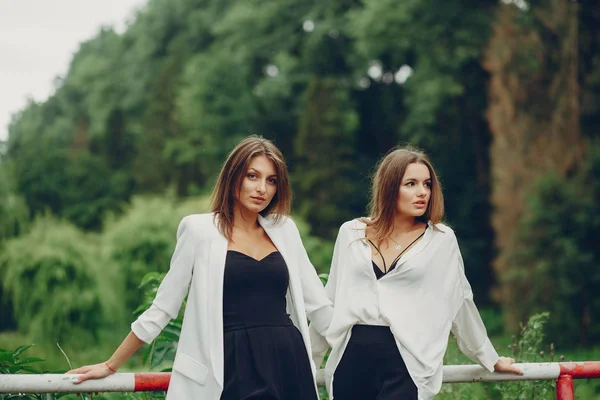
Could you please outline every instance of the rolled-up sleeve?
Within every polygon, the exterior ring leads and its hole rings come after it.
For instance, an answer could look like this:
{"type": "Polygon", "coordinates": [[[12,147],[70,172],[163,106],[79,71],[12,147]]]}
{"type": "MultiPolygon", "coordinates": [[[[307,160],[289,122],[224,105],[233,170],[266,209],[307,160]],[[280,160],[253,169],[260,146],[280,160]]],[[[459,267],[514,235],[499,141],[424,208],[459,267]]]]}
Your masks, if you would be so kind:
{"type": "Polygon", "coordinates": [[[161,332],[171,319],[177,317],[183,301],[188,292],[192,274],[197,243],[191,226],[190,217],[185,217],[180,223],[177,232],[177,244],[170,263],[170,268],[160,285],[151,307],[142,314],[131,324],[131,329],[138,338],[146,343],[151,343],[161,332]]]}

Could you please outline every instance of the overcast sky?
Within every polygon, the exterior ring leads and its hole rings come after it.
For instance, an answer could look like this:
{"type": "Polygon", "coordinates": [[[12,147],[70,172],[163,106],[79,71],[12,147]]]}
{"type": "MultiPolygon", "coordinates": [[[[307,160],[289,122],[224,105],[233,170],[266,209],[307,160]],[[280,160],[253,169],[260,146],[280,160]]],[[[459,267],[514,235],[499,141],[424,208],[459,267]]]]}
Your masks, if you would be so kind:
{"type": "Polygon", "coordinates": [[[121,32],[124,28],[127,21],[133,17],[134,11],[145,4],[147,0],[0,0],[0,140],[5,140],[7,136],[7,128],[11,115],[24,107],[29,97],[39,101],[45,100],[53,90],[52,82],[56,76],[64,76],[73,54],[78,50],[79,43],[93,37],[103,25],[111,25],[121,32]]]}

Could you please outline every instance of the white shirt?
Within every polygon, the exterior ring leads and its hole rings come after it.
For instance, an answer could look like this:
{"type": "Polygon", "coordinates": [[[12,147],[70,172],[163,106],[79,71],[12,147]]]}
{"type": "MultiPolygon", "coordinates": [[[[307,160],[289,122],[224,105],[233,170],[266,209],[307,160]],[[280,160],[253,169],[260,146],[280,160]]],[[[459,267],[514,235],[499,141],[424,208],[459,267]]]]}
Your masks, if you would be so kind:
{"type": "MultiPolygon", "coordinates": [[[[177,244],[171,262],[170,268],[159,288],[151,307],[142,314],[131,326],[135,335],[144,342],[151,343],[172,318],[177,316],[184,297],[188,296],[181,332],[166,400],[202,399],[215,400],[220,398],[224,385],[223,312],[223,280],[228,241],[218,230],[212,213],[186,216],[180,223],[177,234],[177,244]]],[[[310,317],[312,329],[325,334],[330,322],[332,311],[330,302],[304,248],[296,224],[289,218],[283,217],[279,224],[275,224],[273,216],[259,217],[258,221],[283,257],[289,270],[289,285],[286,297],[287,310],[291,319],[302,335],[307,354],[311,353],[306,316],[310,317]]],[[[317,370],[311,362],[313,377],[317,370]]]]}
{"type": "Polygon", "coordinates": [[[447,347],[449,332],[454,332],[461,351],[485,368],[492,372],[499,357],[488,338],[487,333],[473,300],[473,293],[464,273],[464,266],[456,238],[452,229],[442,224],[429,224],[423,237],[397,261],[396,267],[378,280],[373,270],[371,249],[365,238],[365,224],[357,219],[342,224],[337,238],[328,282],[326,286],[327,294],[334,304],[334,314],[325,339],[314,329],[310,329],[314,360],[318,366],[330,342],[332,349],[325,368],[325,378],[329,396],[333,398],[333,375],[349,340],[352,326],[356,324],[389,325],[401,355],[416,386],[420,400],[432,399],[439,391],[442,383],[443,359],[447,347]]]}

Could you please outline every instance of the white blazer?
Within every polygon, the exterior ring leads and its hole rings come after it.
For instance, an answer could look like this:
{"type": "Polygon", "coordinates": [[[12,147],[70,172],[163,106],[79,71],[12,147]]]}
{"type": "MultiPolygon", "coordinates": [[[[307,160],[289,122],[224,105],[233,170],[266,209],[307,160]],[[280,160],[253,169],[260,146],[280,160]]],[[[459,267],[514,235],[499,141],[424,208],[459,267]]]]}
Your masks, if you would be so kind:
{"type": "MultiPolygon", "coordinates": [[[[132,324],[131,329],[138,338],[150,344],[171,319],[177,316],[183,300],[188,295],[181,333],[166,400],[202,399],[215,400],[220,398],[224,383],[223,313],[223,280],[228,241],[217,229],[213,213],[186,216],[180,223],[177,234],[177,243],[171,262],[170,269],[161,284],[152,305],[132,324]]],[[[332,317],[332,304],[305,251],[296,225],[290,218],[284,217],[275,226],[272,216],[259,218],[259,222],[286,262],[289,272],[289,288],[286,296],[287,310],[293,323],[301,332],[308,356],[311,351],[306,315],[310,318],[313,328],[325,335],[332,317]]],[[[311,359],[311,366],[314,378],[317,371],[311,359]]]]}

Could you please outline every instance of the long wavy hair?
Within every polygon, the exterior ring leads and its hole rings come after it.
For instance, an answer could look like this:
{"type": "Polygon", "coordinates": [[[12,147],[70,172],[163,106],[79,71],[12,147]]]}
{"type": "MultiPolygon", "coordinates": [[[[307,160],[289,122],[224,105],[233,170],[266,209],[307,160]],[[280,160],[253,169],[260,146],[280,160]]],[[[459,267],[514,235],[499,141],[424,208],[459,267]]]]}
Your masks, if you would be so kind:
{"type": "Polygon", "coordinates": [[[281,217],[290,215],[291,203],[291,191],[287,167],[281,151],[270,141],[259,136],[253,135],[242,140],[229,154],[221,170],[211,195],[211,202],[210,209],[215,215],[219,231],[230,241],[232,236],[234,211],[236,199],[240,192],[242,183],[251,162],[257,156],[265,156],[273,162],[277,177],[276,192],[273,198],[266,208],[259,213],[264,217],[274,213],[274,222],[278,223],[281,217]]]}
{"type": "Polygon", "coordinates": [[[431,178],[431,196],[426,211],[423,216],[416,219],[426,223],[430,221],[435,224],[441,222],[444,212],[444,201],[441,186],[434,169],[427,156],[422,152],[412,147],[408,146],[392,150],[378,162],[377,168],[372,180],[372,187],[369,205],[369,218],[362,219],[369,230],[371,239],[380,242],[387,238],[392,232],[397,209],[396,210],[400,186],[408,165],[415,163],[422,164],[428,168],[431,178]]]}

